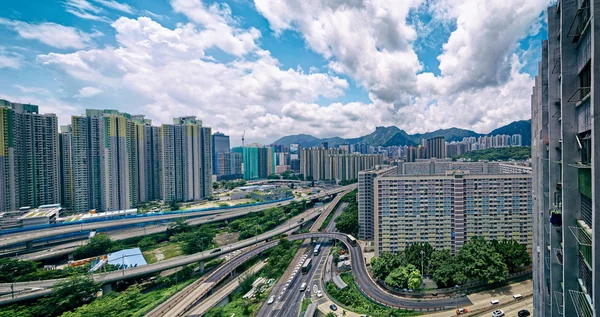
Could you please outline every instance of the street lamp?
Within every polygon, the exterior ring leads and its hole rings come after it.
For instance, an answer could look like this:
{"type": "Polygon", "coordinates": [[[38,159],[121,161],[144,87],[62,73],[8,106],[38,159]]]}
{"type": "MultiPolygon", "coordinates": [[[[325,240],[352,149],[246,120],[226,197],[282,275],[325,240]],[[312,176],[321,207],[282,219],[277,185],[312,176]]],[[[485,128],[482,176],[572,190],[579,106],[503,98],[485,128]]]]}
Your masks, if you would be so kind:
{"type": "Polygon", "coordinates": [[[425,251],[423,250],[420,251],[421,257],[421,268],[422,284],[421,286],[424,292],[424,257],[425,251]]]}

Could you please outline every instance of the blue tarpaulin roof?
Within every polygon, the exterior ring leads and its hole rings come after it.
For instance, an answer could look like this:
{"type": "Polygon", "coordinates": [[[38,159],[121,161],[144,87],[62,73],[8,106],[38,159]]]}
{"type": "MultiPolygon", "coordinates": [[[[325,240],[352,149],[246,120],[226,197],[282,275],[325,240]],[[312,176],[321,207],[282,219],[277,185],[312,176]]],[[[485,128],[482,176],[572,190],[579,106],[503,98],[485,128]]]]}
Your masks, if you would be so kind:
{"type": "Polygon", "coordinates": [[[133,248],[131,249],[127,249],[112,253],[108,254],[108,264],[120,266],[133,267],[147,265],[146,261],[142,254],[141,250],[138,248],[133,248]]]}

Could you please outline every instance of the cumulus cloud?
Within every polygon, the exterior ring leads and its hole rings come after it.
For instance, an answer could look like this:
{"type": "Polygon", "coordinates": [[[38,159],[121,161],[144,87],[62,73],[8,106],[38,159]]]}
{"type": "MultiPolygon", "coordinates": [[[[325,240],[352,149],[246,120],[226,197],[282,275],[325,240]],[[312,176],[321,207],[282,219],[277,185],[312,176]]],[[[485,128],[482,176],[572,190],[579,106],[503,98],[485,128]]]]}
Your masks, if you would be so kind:
{"type": "Polygon", "coordinates": [[[348,75],[355,79],[376,98],[388,102],[404,105],[410,102],[410,95],[416,93],[416,73],[421,69],[421,65],[412,47],[412,43],[416,38],[416,30],[405,22],[411,9],[418,7],[421,1],[417,0],[403,1],[366,1],[358,0],[346,1],[336,0],[332,1],[320,0],[255,0],[256,8],[269,22],[272,29],[278,33],[288,29],[300,32],[310,48],[330,61],[329,67],[335,72],[348,75]]]}
{"type": "MultiPolygon", "coordinates": [[[[155,16],[133,18],[122,17],[111,23],[117,45],[100,48],[83,47],[69,54],[53,52],[36,57],[43,66],[69,75],[83,83],[76,99],[95,94],[94,87],[108,88],[117,95],[128,95],[138,103],[119,105],[119,109],[133,113],[145,113],[157,123],[170,121],[173,116],[196,115],[207,125],[229,134],[236,141],[245,129],[246,140],[268,142],[286,134],[308,133],[320,137],[354,137],[372,132],[379,125],[396,125],[412,133],[456,126],[485,132],[511,121],[528,117],[532,78],[523,71],[525,53],[516,50],[518,41],[536,32],[540,14],[549,0],[516,1],[508,0],[498,3],[480,0],[467,0],[469,6],[458,0],[417,0],[407,1],[377,0],[255,0],[256,9],[268,20],[271,30],[277,35],[290,30],[301,35],[309,49],[323,56],[327,63],[326,73],[311,66],[306,73],[302,68],[284,68],[273,54],[260,46],[261,34],[256,28],[242,28],[228,5],[197,0],[170,0],[173,10],[184,15],[190,21],[171,28],[161,25],[155,16]],[[441,75],[425,72],[413,46],[418,35],[425,36],[436,22],[453,29],[439,56],[441,75]],[[346,75],[366,90],[372,102],[327,103],[322,101],[342,97],[349,86],[346,75]],[[426,25],[414,25],[414,11],[431,13],[434,19],[426,25]],[[210,54],[215,47],[233,58],[224,62],[210,54]]],[[[103,9],[84,0],[67,0],[78,5],[82,13],[99,14],[103,9]]]]}
{"type": "Polygon", "coordinates": [[[25,39],[36,40],[53,47],[61,49],[73,48],[78,49],[84,48],[91,45],[92,37],[102,35],[98,32],[89,34],[72,27],[69,27],[54,23],[31,24],[24,22],[0,18],[0,25],[4,25],[12,29],[25,39]]]}
{"type": "Polygon", "coordinates": [[[84,87],[80,89],[78,94],[74,95],[75,98],[89,98],[97,95],[103,92],[103,90],[93,87],[84,87]]]}

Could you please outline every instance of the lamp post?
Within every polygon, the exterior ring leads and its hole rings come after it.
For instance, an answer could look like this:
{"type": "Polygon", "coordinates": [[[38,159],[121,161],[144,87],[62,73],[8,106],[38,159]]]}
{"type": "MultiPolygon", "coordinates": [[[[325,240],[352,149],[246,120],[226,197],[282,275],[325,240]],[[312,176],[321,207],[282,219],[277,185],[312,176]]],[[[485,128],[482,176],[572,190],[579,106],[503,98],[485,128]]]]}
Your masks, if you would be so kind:
{"type": "Polygon", "coordinates": [[[422,282],[421,286],[424,292],[424,257],[425,251],[423,250],[420,251],[421,257],[421,270],[422,282]]]}

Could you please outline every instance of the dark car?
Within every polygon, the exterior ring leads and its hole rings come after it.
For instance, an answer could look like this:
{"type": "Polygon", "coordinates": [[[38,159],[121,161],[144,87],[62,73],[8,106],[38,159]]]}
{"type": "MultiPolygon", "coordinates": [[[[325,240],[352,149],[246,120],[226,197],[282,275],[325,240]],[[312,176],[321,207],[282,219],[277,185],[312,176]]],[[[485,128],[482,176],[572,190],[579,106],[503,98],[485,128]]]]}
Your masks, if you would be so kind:
{"type": "Polygon", "coordinates": [[[338,308],[337,307],[335,304],[332,304],[329,306],[332,311],[337,311],[338,308]]]}
{"type": "Polygon", "coordinates": [[[527,310],[522,310],[518,312],[518,317],[525,317],[530,316],[530,312],[527,310]]]}
{"type": "Polygon", "coordinates": [[[210,252],[210,254],[216,253],[221,251],[221,249],[219,248],[217,249],[215,249],[210,252]]]}

